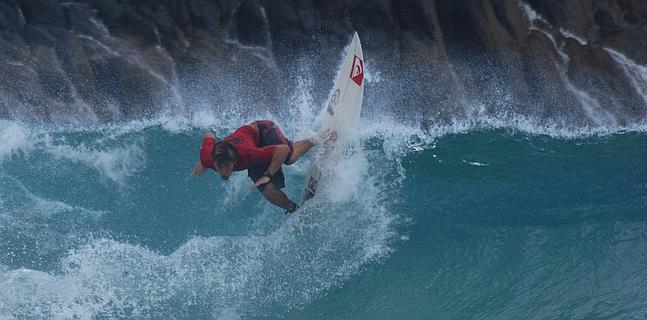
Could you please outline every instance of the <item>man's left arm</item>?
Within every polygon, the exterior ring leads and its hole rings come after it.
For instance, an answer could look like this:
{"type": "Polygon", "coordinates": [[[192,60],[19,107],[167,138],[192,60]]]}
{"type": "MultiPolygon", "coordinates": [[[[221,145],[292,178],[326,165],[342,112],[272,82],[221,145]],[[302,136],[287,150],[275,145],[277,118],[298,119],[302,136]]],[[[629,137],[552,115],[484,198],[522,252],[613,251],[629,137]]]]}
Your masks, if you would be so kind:
{"type": "Polygon", "coordinates": [[[257,187],[267,183],[271,181],[271,177],[279,170],[281,166],[286,160],[288,156],[291,148],[287,145],[274,145],[273,148],[271,161],[266,173],[267,174],[256,181],[253,187],[257,187]]]}

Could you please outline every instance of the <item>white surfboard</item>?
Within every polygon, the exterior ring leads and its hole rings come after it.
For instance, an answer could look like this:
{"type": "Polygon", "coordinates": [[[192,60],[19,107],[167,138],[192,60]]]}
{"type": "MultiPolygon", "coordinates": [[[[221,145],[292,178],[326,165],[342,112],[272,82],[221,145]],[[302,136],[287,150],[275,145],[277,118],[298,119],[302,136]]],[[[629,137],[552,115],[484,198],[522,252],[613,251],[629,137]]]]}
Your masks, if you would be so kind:
{"type": "Polygon", "coordinates": [[[323,110],[322,121],[319,131],[319,137],[324,133],[336,132],[336,139],[332,142],[323,142],[317,149],[308,174],[306,178],[301,200],[301,204],[315,196],[322,184],[326,182],[323,170],[325,165],[341,160],[344,151],[355,134],[357,129],[362,106],[364,86],[364,61],[360,41],[357,33],[355,32],[347,54],[344,59],[341,68],[338,72],[332,89],[323,110]]]}

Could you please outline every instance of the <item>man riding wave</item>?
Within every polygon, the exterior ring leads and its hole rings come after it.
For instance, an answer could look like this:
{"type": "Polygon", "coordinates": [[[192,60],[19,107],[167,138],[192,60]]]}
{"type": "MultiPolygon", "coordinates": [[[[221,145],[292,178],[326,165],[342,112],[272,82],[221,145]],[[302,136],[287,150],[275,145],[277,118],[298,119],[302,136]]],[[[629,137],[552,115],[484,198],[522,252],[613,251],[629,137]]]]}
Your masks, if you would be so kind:
{"type": "Polygon", "coordinates": [[[213,133],[207,133],[204,138],[200,150],[200,161],[192,171],[192,177],[203,173],[209,168],[218,172],[222,179],[228,180],[233,171],[247,170],[249,176],[254,183],[253,187],[257,188],[267,200],[291,213],[298,208],[297,204],[289,199],[281,189],[285,186],[285,179],[282,169],[282,164],[291,165],[314,146],[313,139],[308,139],[292,142],[286,138],[278,126],[269,120],[258,120],[240,127],[230,135],[219,141],[213,133]]]}

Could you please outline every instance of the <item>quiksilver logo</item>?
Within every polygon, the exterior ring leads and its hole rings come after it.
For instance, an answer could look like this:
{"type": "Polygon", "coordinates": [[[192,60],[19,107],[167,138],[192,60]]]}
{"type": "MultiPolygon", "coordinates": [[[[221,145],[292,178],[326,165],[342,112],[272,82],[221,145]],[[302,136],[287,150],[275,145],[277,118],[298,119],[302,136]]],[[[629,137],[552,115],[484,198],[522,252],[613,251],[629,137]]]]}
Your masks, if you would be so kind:
{"type": "Polygon", "coordinates": [[[362,61],[359,57],[355,56],[354,57],[350,75],[351,80],[357,84],[359,86],[361,86],[363,79],[364,72],[363,71],[363,63],[362,61]]]}

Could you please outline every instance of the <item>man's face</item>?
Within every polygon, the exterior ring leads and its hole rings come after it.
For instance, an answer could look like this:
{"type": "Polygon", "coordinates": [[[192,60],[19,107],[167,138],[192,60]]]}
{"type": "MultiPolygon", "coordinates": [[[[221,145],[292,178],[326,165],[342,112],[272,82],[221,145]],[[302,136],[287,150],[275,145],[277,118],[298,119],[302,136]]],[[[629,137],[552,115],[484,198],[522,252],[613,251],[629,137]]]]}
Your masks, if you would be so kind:
{"type": "Polygon", "coordinates": [[[223,180],[228,180],[232,173],[233,172],[234,162],[229,162],[223,165],[220,165],[216,162],[215,166],[218,172],[223,180]]]}

